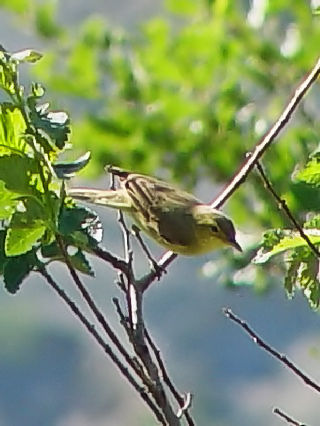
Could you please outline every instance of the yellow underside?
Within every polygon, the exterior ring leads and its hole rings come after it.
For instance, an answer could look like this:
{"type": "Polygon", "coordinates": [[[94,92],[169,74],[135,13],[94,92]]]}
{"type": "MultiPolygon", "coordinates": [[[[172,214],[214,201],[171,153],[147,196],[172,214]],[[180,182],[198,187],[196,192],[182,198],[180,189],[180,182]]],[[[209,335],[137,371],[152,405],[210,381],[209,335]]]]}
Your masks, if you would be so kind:
{"type": "Polygon", "coordinates": [[[201,228],[197,230],[197,234],[192,243],[188,245],[179,245],[170,243],[160,236],[155,234],[155,232],[150,232],[150,230],[145,230],[146,233],[153,239],[157,241],[160,245],[173,252],[178,254],[187,255],[199,255],[207,253],[224,247],[229,245],[219,238],[215,236],[206,228],[205,229],[201,228]]]}

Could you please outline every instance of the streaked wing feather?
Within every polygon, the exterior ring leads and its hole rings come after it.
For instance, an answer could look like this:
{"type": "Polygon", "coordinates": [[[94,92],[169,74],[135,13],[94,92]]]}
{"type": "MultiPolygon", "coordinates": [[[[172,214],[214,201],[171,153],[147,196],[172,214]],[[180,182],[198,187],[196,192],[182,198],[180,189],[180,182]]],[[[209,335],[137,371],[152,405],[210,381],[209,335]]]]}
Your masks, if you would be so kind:
{"type": "Polygon", "coordinates": [[[133,215],[138,223],[145,223],[148,228],[147,231],[159,235],[166,241],[173,244],[187,246],[194,237],[193,228],[193,219],[191,213],[188,209],[197,204],[201,203],[197,198],[190,194],[160,180],[137,174],[130,174],[124,182],[122,183],[132,201],[135,211],[133,215]],[[138,217],[142,215],[141,219],[138,217]]]}

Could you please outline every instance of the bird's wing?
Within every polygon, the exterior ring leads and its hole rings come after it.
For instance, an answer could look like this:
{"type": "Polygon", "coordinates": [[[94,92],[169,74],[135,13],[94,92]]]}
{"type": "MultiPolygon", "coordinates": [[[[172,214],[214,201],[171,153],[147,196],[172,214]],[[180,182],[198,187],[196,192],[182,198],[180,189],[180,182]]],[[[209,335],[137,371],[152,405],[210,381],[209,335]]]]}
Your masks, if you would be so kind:
{"type": "Polygon", "coordinates": [[[132,200],[132,204],[135,208],[133,216],[138,224],[145,224],[144,230],[151,234],[160,236],[167,243],[184,246],[189,245],[194,237],[193,226],[194,228],[194,221],[191,210],[192,206],[201,203],[196,197],[169,184],[158,179],[136,174],[132,174],[122,183],[129,196],[132,200]]]}
{"type": "Polygon", "coordinates": [[[129,174],[126,180],[122,183],[128,194],[133,200],[133,204],[137,203],[138,209],[142,207],[145,209],[154,209],[152,208],[170,210],[176,208],[191,206],[202,203],[197,198],[187,192],[179,189],[172,185],[158,179],[138,174],[129,174]]]}

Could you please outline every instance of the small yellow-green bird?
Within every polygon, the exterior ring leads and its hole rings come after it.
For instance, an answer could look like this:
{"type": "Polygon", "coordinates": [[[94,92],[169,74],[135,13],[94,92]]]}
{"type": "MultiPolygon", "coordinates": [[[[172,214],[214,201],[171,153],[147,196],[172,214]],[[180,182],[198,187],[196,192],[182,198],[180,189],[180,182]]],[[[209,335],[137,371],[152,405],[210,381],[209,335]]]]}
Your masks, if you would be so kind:
{"type": "Polygon", "coordinates": [[[206,253],[227,246],[231,246],[242,252],[242,250],[235,237],[235,229],[232,221],[219,211],[202,202],[192,195],[165,182],[150,176],[135,173],[116,167],[110,166],[106,169],[120,180],[120,188],[113,190],[102,190],[86,188],[71,188],[67,191],[68,195],[76,199],[121,210],[132,217],[137,226],[161,245],[175,253],[186,255],[196,255],[206,253]]]}

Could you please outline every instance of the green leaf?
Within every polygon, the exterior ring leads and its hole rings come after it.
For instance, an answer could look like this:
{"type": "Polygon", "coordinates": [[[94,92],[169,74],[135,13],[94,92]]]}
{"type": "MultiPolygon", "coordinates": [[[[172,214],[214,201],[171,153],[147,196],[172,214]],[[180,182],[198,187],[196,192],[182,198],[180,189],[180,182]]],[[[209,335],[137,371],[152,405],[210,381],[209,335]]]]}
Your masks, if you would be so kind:
{"type": "Polygon", "coordinates": [[[0,181],[0,220],[5,220],[10,218],[14,212],[18,203],[16,199],[17,195],[7,190],[6,189],[3,181],[0,181]]]}
{"type": "Polygon", "coordinates": [[[96,245],[102,241],[102,225],[96,213],[89,209],[81,207],[75,207],[73,208],[65,207],[62,211],[60,215],[58,229],[60,233],[64,236],[64,240],[68,243],[90,251],[90,248],[96,247],[96,245]]]}
{"type": "Polygon", "coordinates": [[[11,221],[11,226],[15,226],[8,229],[5,248],[7,256],[14,256],[19,255],[25,253],[31,249],[40,239],[44,235],[46,228],[42,221],[35,221],[31,224],[25,224],[24,228],[21,221],[18,228],[16,223],[21,220],[21,213],[16,213],[13,217],[13,221],[11,221]]]}
{"type": "Polygon", "coordinates": [[[56,149],[62,150],[68,140],[70,132],[70,121],[68,116],[65,112],[61,111],[53,112],[49,111],[49,104],[36,105],[35,101],[34,96],[28,97],[28,103],[30,110],[30,117],[33,123],[36,128],[43,131],[55,145],[56,149]]]}
{"type": "Polygon", "coordinates": [[[320,159],[316,157],[317,158],[313,158],[307,163],[306,167],[295,174],[295,178],[299,181],[300,181],[317,186],[319,186],[320,184],[320,159]]]}
{"type": "MultiPolygon", "coordinates": [[[[275,244],[269,251],[265,251],[265,249],[261,249],[253,260],[253,262],[259,264],[267,262],[272,257],[276,255],[284,252],[290,250],[301,247],[308,247],[306,242],[297,232],[287,231],[287,236],[281,239],[279,243],[275,244]]],[[[310,241],[314,244],[320,244],[320,231],[317,229],[304,229],[305,234],[309,237],[310,241]]]]}
{"type": "MultiPolygon", "coordinates": [[[[83,252],[78,248],[75,254],[69,254],[69,259],[73,267],[83,273],[90,276],[94,276],[94,272],[89,262],[86,258],[83,252]]],[[[64,262],[64,258],[56,241],[48,245],[41,247],[41,254],[44,258],[48,258],[51,261],[59,261],[64,262]]],[[[65,238],[64,241],[68,246],[68,243],[65,238]]]]}
{"type": "Polygon", "coordinates": [[[16,150],[22,153],[28,152],[28,146],[24,140],[24,136],[26,128],[26,124],[20,109],[12,105],[7,103],[0,104],[0,155],[11,154],[16,150]]]}
{"type": "Polygon", "coordinates": [[[62,255],[59,247],[56,242],[57,241],[55,241],[50,244],[41,246],[41,255],[46,258],[57,259],[57,260],[62,258],[62,255]]]}
{"type": "Polygon", "coordinates": [[[7,291],[13,294],[16,293],[20,286],[23,281],[28,275],[39,263],[36,255],[34,251],[27,252],[23,255],[12,257],[7,260],[5,264],[3,273],[4,277],[5,287],[7,291]]]}
{"type": "Polygon", "coordinates": [[[89,262],[86,258],[83,252],[79,249],[78,249],[77,253],[73,255],[69,256],[69,258],[71,262],[73,267],[79,271],[87,275],[94,277],[94,272],[89,262]]]}
{"type": "Polygon", "coordinates": [[[49,224],[49,220],[42,206],[32,199],[28,199],[24,201],[25,212],[20,212],[18,211],[13,214],[7,233],[5,245],[5,251],[7,256],[14,256],[28,252],[43,236],[49,224]]]}
{"type": "Polygon", "coordinates": [[[36,62],[41,59],[43,55],[39,52],[35,51],[31,49],[25,49],[27,50],[22,50],[14,53],[11,55],[11,59],[20,63],[22,62],[32,63],[36,62]]]}
{"type": "Polygon", "coordinates": [[[0,87],[5,91],[11,95],[14,95],[17,89],[16,85],[17,75],[17,66],[16,62],[12,61],[10,55],[6,52],[0,49],[0,87]]]}
{"type": "Polygon", "coordinates": [[[38,175],[38,169],[36,161],[33,159],[25,156],[23,157],[19,155],[14,154],[0,157],[0,179],[4,182],[7,189],[22,195],[34,195],[35,189],[31,187],[31,182],[34,178],[35,175],[38,175]]]}

